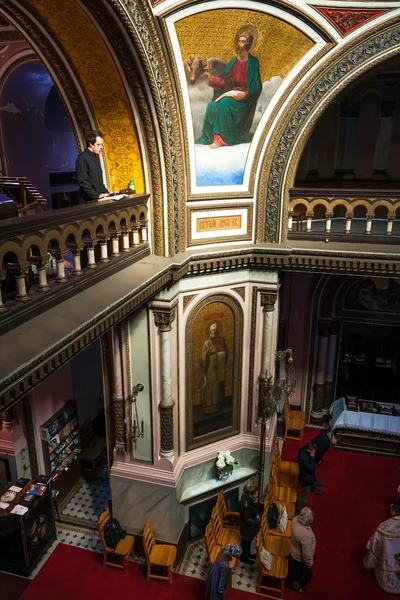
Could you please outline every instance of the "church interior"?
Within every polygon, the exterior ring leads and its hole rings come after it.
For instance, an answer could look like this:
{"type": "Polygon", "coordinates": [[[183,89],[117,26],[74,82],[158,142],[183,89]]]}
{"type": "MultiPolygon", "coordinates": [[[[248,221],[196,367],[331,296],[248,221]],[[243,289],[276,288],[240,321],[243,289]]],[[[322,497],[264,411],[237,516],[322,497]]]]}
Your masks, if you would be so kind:
{"type": "MultiPolygon", "coordinates": [[[[316,540],[314,577],[307,590],[310,600],[386,598],[384,587],[363,566],[362,555],[375,528],[388,517],[390,504],[399,500],[400,414],[400,44],[400,1],[362,0],[208,0],[2,0],[0,12],[0,596],[10,600],[44,598],[132,593],[132,586],[153,598],[203,598],[214,549],[241,539],[227,515],[236,514],[246,484],[258,485],[264,522],[269,506],[283,493],[291,524],[299,491],[297,460],[299,449],[325,430],[332,446],[316,470],[325,486],[321,495],[310,494],[316,540]],[[93,130],[105,144],[96,160],[107,193],[83,204],[75,159],[92,147],[86,135],[93,130]],[[115,517],[127,535],[123,553],[107,552],[103,523],[115,517]],[[165,549],[162,563],[149,560],[153,543],[165,549]],[[147,578],[151,564],[160,580],[147,578]],[[81,565],[79,582],[71,576],[81,565]],[[330,565],[338,577],[333,585],[330,565]]],[[[229,600],[251,600],[255,594],[292,600],[299,595],[287,582],[290,533],[274,536],[264,525],[253,565],[231,561],[229,600]],[[274,558],[275,571],[260,564],[260,540],[274,558]]]]}

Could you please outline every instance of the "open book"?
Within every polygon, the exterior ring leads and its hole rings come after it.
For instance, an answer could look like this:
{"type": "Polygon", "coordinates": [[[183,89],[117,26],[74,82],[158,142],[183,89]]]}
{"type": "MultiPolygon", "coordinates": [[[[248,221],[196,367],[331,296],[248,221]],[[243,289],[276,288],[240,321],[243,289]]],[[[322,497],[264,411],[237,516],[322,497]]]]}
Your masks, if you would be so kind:
{"type": "Polygon", "coordinates": [[[226,98],[230,97],[234,98],[242,94],[244,92],[237,90],[231,90],[224,93],[215,100],[215,104],[224,98],[226,98]]]}

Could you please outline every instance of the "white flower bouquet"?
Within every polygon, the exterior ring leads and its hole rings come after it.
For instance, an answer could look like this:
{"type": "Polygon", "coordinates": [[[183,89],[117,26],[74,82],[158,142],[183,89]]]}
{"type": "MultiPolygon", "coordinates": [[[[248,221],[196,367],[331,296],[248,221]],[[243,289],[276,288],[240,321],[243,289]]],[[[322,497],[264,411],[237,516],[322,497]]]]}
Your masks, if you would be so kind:
{"type": "Polygon", "coordinates": [[[233,469],[234,469],[234,465],[238,464],[234,457],[231,454],[229,450],[225,451],[218,452],[216,460],[216,466],[218,473],[221,479],[221,475],[225,476],[225,477],[232,473],[233,469]]]}

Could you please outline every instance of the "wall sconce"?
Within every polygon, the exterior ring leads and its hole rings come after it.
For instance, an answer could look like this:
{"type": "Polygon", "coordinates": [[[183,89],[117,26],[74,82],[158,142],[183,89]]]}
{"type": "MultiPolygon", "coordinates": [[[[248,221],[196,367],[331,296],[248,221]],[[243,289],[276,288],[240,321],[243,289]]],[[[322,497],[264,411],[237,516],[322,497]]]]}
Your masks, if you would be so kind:
{"type": "Polygon", "coordinates": [[[291,349],[287,349],[285,350],[277,351],[276,354],[277,358],[281,361],[287,358],[287,368],[285,368],[285,378],[281,385],[282,389],[286,395],[290,397],[295,393],[296,387],[296,380],[293,376],[293,354],[291,349]]]}
{"type": "Polygon", "coordinates": [[[144,423],[142,419],[141,426],[139,426],[139,421],[137,405],[137,397],[140,392],[144,390],[144,384],[139,383],[132,387],[131,395],[129,395],[130,409],[131,422],[130,437],[134,444],[139,438],[144,438],[144,423]]]}

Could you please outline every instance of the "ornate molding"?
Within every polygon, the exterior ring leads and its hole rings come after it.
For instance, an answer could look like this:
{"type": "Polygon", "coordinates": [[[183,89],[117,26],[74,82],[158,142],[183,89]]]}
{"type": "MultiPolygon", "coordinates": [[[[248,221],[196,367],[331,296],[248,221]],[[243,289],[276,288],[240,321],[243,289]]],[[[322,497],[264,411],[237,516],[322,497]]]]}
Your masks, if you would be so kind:
{"type": "Polygon", "coordinates": [[[161,332],[169,332],[172,328],[172,324],[175,319],[176,315],[176,307],[168,308],[163,309],[157,308],[158,309],[153,309],[153,313],[155,324],[161,332]]]}
{"type": "Polygon", "coordinates": [[[342,8],[338,9],[334,8],[326,8],[315,6],[314,8],[320,12],[335,28],[343,37],[363,24],[372,19],[388,11],[384,9],[372,9],[374,10],[350,8],[348,9],[342,8]]]}
{"type": "Polygon", "coordinates": [[[154,253],[158,255],[165,255],[164,230],[164,217],[162,180],[163,176],[155,128],[151,112],[151,107],[144,88],[140,71],[136,65],[137,57],[132,51],[129,43],[121,33],[121,20],[118,24],[114,18],[110,18],[110,12],[105,5],[97,0],[81,0],[82,3],[95,18],[97,24],[101,26],[105,36],[113,48],[123,70],[124,75],[133,93],[136,108],[139,113],[149,168],[149,175],[151,179],[152,205],[152,218],[154,253]]]}
{"type": "Polygon", "coordinates": [[[186,242],[184,234],[185,230],[184,197],[184,178],[182,152],[180,146],[178,111],[174,101],[175,93],[171,85],[162,45],[159,35],[154,23],[154,18],[146,0],[110,0],[132,36],[154,98],[160,129],[166,166],[164,175],[166,179],[168,191],[167,197],[171,199],[168,209],[168,235],[170,254],[176,253],[185,249],[186,242]]]}
{"type": "Polygon", "coordinates": [[[260,291],[260,301],[264,311],[267,312],[273,312],[275,308],[275,304],[277,300],[278,295],[277,292],[271,291],[260,291]]]}
{"type": "Polygon", "coordinates": [[[124,417],[124,400],[123,396],[113,394],[113,400],[112,398],[114,418],[115,432],[115,447],[118,452],[125,452],[124,417]]]}
{"type": "Polygon", "coordinates": [[[185,312],[187,308],[192,301],[192,300],[196,298],[197,294],[192,294],[194,295],[187,295],[183,297],[183,312],[185,312]]]}
{"type": "MultiPolygon", "coordinates": [[[[382,61],[389,55],[400,52],[400,27],[392,27],[397,22],[393,20],[391,27],[383,31],[378,30],[365,42],[365,35],[359,37],[345,48],[340,50],[340,55],[336,55],[330,64],[321,66],[304,93],[302,99],[296,101],[295,108],[291,102],[286,118],[283,116],[271,142],[271,152],[264,162],[262,170],[269,173],[265,194],[266,198],[266,212],[263,224],[263,240],[269,242],[278,242],[280,237],[285,238],[287,223],[283,222],[282,235],[279,235],[279,216],[287,213],[288,192],[297,160],[302,148],[301,142],[306,140],[313,126],[326,106],[342,89],[363,72],[382,61]]],[[[260,194],[265,191],[260,186],[260,194]]],[[[262,217],[262,209],[258,218],[262,217]]]]}
{"type": "Polygon", "coordinates": [[[243,287],[232,288],[232,290],[236,292],[242,299],[245,303],[246,289],[243,285],[243,287]]]}
{"type": "Polygon", "coordinates": [[[257,313],[257,302],[258,288],[254,287],[252,291],[251,314],[250,350],[249,370],[247,412],[247,431],[251,433],[253,424],[253,400],[254,378],[255,345],[255,344],[257,313]]]}
{"type": "Polygon", "coordinates": [[[173,428],[173,406],[165,406],[159,405],[160,417],[160,452],[161,456],[166,457],[173,455],[174,451],[173,428]]]}

